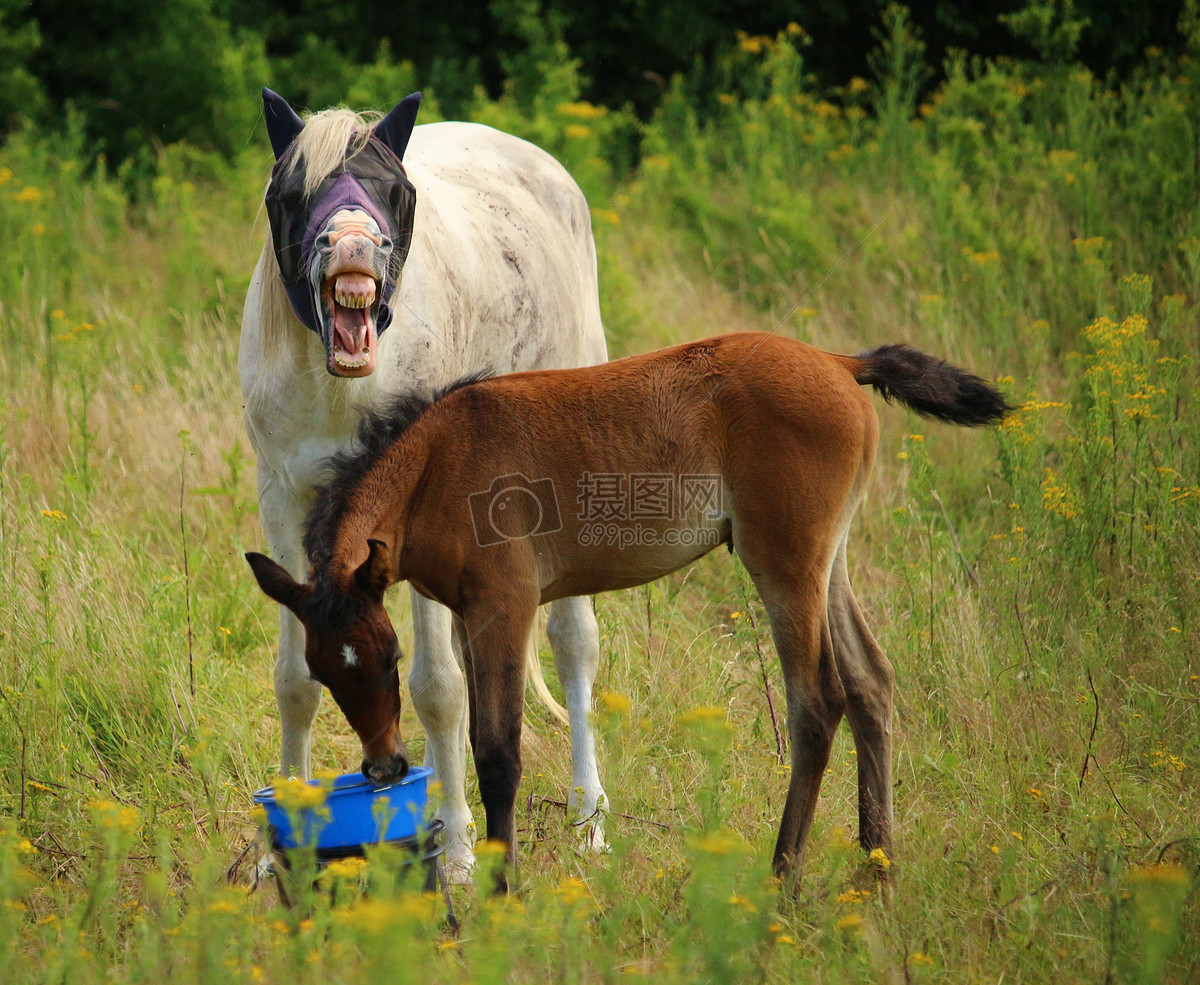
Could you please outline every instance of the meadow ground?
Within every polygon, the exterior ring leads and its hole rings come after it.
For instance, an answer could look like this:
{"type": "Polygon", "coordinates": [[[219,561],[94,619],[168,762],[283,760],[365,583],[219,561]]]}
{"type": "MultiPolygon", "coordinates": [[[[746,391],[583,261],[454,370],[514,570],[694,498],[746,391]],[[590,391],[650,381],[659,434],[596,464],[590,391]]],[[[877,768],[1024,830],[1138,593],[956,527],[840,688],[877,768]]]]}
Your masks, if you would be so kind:
{"type": "MultiPolygon", "coordinates": [[[[855,846],[854,746],[843,728],[828,767],[799,899],[783,900],[767,873],[788,772],[775,725],[782,689],[762,609],[737,561],[721,551],[656,584],[595,599],[603,640],[598,709],[613,853],[579,855],[566,822],[569,737],[536,705],[528,708],[520,815],[521,889],[505,899],[456,889],[462,937],[447,933],[436,902],[398,883],[403,870],[387,855],[334,869],[300,909],[283,909],[271,885],[247,893],[248,861],[225,877],[256,831],[248,794],[274,776],[278,727],[270,685],[276,616],[246,571],[241,552],[262,547],[235,370],[240,303],[261,241],[265,154],[228,166],[169,151],[156,184],[137,202],[103,174],[78,182],[75,151],[34,140],[12,142],[0,157],[0,214],[8,230],[0,278],[0,948],[8,982],[355,982],[383,975],[432,982],[610,981],[1189,982],[1200,979],[1200,830],[1199,487],[1192,397],[1200,275],[1194,187],[1174,187],[1178,110],[1164,81],[1111,97],[1139,113],[1114,111],[1105,85],[1071,70],[1036,82],[1017,68],[961,71],[911,121],[855,113],[856,84],[837,105],[788,85],[786,36],[743,49],[766,80],[760,99],[715,105],[703,125],[683,97],[666,99],[637,172],[614,179],[599,165],[607,114],[572,101],[525,125],[553,132],[593,198],[607,326],[614,356],[731,329],[773,329],[843,352],[903,339],[999,381],[1020,409],[996,432],[958,432],[883,406],[880,463],[851,539],[857,597],[897,673],[895,858],[865,861],[855,846]],[[892,898],[881,898],[877,874],[886,864],[892,898]]],[[[315,732],[315,763],[342,772],[358,764],[357,742],[327,700],[315,732]]],[[[412,649],[405,591],[390,601],[404,649],[412,649]]],[[[403,729],[419,756],[422,732],[408,709],[403,729]]]]}

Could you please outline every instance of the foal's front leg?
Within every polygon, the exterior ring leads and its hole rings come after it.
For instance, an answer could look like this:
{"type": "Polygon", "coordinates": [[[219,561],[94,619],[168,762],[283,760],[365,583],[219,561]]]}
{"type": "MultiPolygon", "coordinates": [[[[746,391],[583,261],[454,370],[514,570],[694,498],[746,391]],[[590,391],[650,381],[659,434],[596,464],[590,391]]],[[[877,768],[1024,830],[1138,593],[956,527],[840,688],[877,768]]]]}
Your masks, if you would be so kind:
{"type": "MultiPolygon", "coordinates": [[[[517,858],[515,804],[521,773],[521,751],[520,747],[525,679],[525,649],[537,607],[536,599],[486,600],[476,604],[464,616],[471,671],[473,748],[480,793],[486,816],[487,840],[504,843],[508,865],[515,868],[517,858]]],[[[498,889],[507,885],[502,878],[498,889]]]]}

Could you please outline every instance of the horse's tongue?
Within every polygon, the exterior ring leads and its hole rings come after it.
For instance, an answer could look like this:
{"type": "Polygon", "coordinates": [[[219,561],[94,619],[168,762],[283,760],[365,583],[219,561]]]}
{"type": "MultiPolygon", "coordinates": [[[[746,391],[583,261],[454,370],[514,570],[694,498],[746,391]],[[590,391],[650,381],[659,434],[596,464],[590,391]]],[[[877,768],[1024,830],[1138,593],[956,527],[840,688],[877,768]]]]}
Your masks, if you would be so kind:
{"type": "Polygon", "coordinates": [[[354,356],[361,354],[367,347],[369,340],[369,308],[348,308],[341,305],[335,305],[334,318],[334,340],[337,347],[349,355],[354,356]]]}

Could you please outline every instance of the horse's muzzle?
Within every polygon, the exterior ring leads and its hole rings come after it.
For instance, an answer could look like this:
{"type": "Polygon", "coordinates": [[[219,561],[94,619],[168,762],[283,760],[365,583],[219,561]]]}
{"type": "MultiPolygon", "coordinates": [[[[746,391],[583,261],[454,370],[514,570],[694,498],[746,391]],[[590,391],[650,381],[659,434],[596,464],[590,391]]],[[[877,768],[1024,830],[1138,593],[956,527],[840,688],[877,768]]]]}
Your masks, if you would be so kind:
{"type": "Polygon", "coordinates": [[[364,758],[361,765],[362,774],[371,782],[376,785],[384,785],[398,782],[406,776],[410,768],[410,762],[405,754],[395,754],[385,760],[375,761],[364,758]]]}

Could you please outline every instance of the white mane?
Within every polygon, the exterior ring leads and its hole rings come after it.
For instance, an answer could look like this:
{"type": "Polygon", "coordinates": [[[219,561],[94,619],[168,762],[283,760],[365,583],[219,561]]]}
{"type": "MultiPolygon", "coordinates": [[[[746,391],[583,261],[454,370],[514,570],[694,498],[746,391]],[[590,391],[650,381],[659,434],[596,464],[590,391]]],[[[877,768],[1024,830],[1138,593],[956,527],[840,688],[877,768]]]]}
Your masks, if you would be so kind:
{"type": "Polygon", "coordinates": [[[382,114],[375,112],[360,113],[344,108],[332,108],[307,116],[304,126],[285,158],[285,173],[290,174],[303,167],[304,193],[311,196],[323,180],[341,164],[365,146],[382,114]]]}

